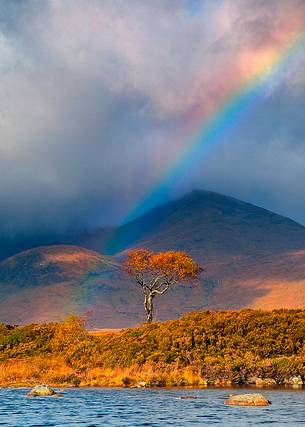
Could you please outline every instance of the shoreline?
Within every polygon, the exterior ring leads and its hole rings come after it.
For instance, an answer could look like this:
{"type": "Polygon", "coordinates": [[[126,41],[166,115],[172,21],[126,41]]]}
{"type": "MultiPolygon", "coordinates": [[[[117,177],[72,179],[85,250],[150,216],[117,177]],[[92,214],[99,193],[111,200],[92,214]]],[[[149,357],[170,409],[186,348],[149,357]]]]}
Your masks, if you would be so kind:
{"type": "MultiPolygon", "coordinates": [[[[200,385],[194,386],[149,386],[145,387],[133,386],[125,386],[87,385],[74,386],[72,385],[59,385],[48,383],[48,386],[63,390],[71,389],[75,390],[88,389],[131,390],[217,390],[221,389],[226,390],[243,390],[241,389],[257,391],[261,390],[268,391],[268,390],[273,391],[277,390],[288,391],[305,391],[305,385],[287,385],[281,384],[270,386],[240,385],[236,384],[232,385],[208,385],[204,386],[200,385]]],[[[27,389],[32,388],[36,385],[42,384],[44,382],[36,383],[26,384],[14,384],[0,385],[0,389],[27,389]]]]}

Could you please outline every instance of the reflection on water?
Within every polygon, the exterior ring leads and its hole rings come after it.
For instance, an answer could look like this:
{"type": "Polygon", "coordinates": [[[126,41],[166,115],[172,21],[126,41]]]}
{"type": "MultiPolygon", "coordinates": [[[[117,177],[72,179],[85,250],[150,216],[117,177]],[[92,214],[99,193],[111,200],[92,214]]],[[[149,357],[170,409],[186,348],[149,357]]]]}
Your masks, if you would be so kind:
{"type": "Polygon", "coordinates": [[[263,394],[274,403],[268,407],[227,407],[223,403],[228,394],[239,390],[225,389],[207,389],[93,389],[66,389],[63,397],[32,398],[26,397],[27,389],[0,389],[0,425],[21,427],[74,426],[130,426],[134,427],[141,426],[159,427],[168,426],[183,427],[196,425],[201,426],[217,425],[229,427],[270,425],[290,427],[305,426],[305,392],[301,390],[263,390],[263,394]],[[180,399],[185,395],[198,397],[198,399],[180,399]]]}

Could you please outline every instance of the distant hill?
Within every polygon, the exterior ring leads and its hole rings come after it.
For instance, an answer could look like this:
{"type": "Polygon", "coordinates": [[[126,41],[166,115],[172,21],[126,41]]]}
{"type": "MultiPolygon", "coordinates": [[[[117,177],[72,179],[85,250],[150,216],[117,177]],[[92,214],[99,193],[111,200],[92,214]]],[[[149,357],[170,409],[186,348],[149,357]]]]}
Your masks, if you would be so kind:
{"type": "Polygon", "coordinates": [[[305,228],[294,221],[248,203],[212,192],[195,191],[180,199],[154,209],[131,222],[115,229],[82,234],[68,242],[82,247],[56,245],[51,247],[30,250],[0,262],[0,321],[19,323],[44,320],[58,320],[68,313],[88,313],[94,326],[106,328],[128,326],[139,323],[144,319],[141,296],[136,286],[123,276],[118,266],[120,258],[128,247],[143,246],[153,250],[164,250],[168,249],[185,250],[206,267],[204,278],[201,284],[194,287],[179,287],[158,300],[156,313],[159,319],[173,318],[185,312],[204,308],[217,309],[237,309],[248,307],[269,309],[274,308],[305,308],[305,228]],[[91,249],[112,255],[103,256],[91,249]]]}
{"type": "Polygon", "coordinates": [[[86,312],[90,296],[88,287],[94,282],[94,278],[107,270],[111,264],[108,258],[104,257],[97,253],[83,248],[62,245],[36,248],[21,253],[5,260],[0,263],[0,321],[13,324],[58,320],[70,314],[80,314],[86,312]]]}

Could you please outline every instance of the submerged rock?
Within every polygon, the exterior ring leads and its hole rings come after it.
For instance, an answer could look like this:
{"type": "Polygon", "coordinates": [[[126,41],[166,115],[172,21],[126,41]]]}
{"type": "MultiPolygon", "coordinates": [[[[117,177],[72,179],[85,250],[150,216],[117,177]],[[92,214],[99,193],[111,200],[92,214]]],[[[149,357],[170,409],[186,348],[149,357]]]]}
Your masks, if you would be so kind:
{"type": "Polygon", "coordinates": [[[261,394],[257,393],[248,393],[250,394],[230,395],[229,394],[229,398],[224,402],[226,405],[247,406],[267,406],[271,404],[271,401],[270,401],[265,397],[261,394]]]}
{"type": "Polygon", "coordinates": [[[59,395],[59,394],[55,392],[52,388],[47,385],[37,385],[30,391],[29,391],[27,395],[33,397],[37,397],[52,396],[59,395]]]}
{"type": "Polygon", "coordinates": [[[198,399],[198,396],[186,395],[184,396],[180,396],[180,399],[198,399]]]}

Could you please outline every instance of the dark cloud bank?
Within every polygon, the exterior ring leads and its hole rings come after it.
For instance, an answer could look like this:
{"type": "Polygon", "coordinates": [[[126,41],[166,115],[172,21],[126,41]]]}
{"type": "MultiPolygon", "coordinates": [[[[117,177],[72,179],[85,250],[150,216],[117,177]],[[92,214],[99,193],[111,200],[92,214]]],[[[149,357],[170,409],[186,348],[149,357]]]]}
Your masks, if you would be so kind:
{"type": "MultiPolygon", "coordinates": [[[[200,98],[202,103],[213,103],[211,88],[218,94],[229,85],[229,70],[241,52],[269,44],[281,36],[280,29],[295,25],[296,18],[305,25],[305,2],[294,0],[236,0],[195,2],[181,1],[104,1],[86,0],[46,1],[31,0],[23,1],[3,0],[0,5],[0,160],[1,179],[0,192],[0,232],[2,238],[25,238],[35,243],[35,237],[119,222],[152,187],[160,172],[177,152],[177,136],[181,127],[200,98]]],[[[304,123],[305,93],[305,53],[301,49],[281,80],[268,87],[264,101],[255,107],[224,141],[197,163],[184,182],[172,192],[176,196],[194,188],[204,188],[235,196],[291,217],[305,224],[305,127],[304,123]]]]}

